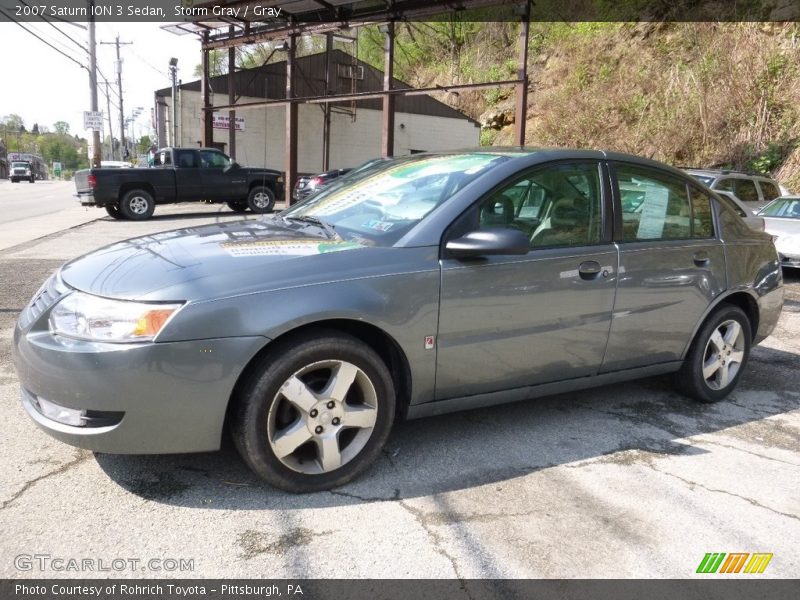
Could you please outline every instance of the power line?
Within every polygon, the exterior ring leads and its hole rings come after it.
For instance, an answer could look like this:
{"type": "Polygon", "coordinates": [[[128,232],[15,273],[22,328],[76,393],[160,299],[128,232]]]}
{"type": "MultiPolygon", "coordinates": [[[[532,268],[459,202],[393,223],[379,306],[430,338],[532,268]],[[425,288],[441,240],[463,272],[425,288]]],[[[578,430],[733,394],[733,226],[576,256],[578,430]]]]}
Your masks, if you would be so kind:
{"type": "Polygon", "coordinates": [[[13,19],[11,15],[1,8],[0,9],[0,13],[23,29],[60,54],[84,69],[88,70],[88,68],[76,59],[57,48],[34,32],[28,29],[19,22],[13,19]]]}
{"type": "MultiPolygon", "coordinates": [[[[71,41],[89,55],[88,54],[89,52],[88,48],[80,43],[63,31],[58,28],[54,23],[43,16],[44,15],[38,14],[39,18],[46,23],[50,25],[60,33],[71,41]]],[[[20,0],[21,4],[27,6],[31,6],[24,1],[25,0],[20,0]]]]}

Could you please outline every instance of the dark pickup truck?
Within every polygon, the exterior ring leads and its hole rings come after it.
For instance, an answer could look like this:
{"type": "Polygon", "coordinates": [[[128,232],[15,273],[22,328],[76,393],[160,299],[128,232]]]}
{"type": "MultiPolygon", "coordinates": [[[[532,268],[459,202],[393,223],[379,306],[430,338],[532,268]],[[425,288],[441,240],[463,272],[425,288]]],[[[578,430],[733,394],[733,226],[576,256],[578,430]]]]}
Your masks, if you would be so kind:
{"type": "Polygon", "coordinates": [[[218,150],[209,148],[165,148],[157,151],[151,168],[106,168],[81,170],[75,173],[77,196],[82,205],[102,207],[113,217],[119,219],[143,220],[152,217],[157,204],[201,201],[226,203],[234,211],[243,212],[249,209],[257,214],[272,211],[276,197],[283,195],[283,174],[275,170],[242,167],[218,150]]]}

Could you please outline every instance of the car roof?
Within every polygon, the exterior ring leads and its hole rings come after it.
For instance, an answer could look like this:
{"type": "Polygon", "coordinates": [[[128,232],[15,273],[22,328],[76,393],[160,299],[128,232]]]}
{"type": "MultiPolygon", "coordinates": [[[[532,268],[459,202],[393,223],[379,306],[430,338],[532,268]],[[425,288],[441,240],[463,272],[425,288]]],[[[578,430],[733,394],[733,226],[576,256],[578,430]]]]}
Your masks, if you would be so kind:
{"type": "Polygon", "coordinates": [[[732,170],[708,169],[703,169],[685,168],[684,171],[690,174],[717,178],[722,176],[726,177],[743,178],[764,180],[774,182],[775,180],[766,175],[754,174],[750,174],[739,171],[732,170]]]}

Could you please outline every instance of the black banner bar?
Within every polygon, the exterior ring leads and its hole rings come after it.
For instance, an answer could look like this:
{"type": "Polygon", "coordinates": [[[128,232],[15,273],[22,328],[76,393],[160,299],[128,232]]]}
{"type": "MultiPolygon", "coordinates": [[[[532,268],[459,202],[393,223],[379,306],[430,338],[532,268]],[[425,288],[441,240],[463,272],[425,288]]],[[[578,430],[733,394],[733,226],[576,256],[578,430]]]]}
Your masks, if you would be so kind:
{"type": "Polygon", "coordinates": [[[722,579],[703,576],[690,580],[374,580],[315,580],[311,579],[239,580],[67,580],[0,580],[0,599],[5,600],[87,600],[93,598],[105,600],[250,600],[274,598],[306,600],[542,600],[796,600],[800,595],[800,580],[753,579],[753,574],[722,579]]]}

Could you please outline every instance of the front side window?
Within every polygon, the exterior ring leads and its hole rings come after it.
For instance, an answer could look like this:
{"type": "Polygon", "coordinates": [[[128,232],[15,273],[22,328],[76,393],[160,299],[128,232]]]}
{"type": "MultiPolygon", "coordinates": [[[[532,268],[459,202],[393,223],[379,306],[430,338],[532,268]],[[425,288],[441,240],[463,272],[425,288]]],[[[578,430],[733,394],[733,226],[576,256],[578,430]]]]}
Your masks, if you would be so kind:
{"type": "Polygon", "coordinates": [[[394,160],[342,185],[332,185],[306,200],[280,213],[281,217],[303,221],[312,219],[333,227],[336,234],[348,241],[377,246],[391,246],[434,209],[468,184],[492,168],[511,159],[510,155],[486,152],[433,156],[411,157],[394,160]]]}
{"type": "Polygon", "coordinates": [[[623,238],[625,242],[656,240],[686,239],[691,237],[691,211],[686,183],[676,176],[647,167],[619,164],[616,169],[620,197],[622,204],[623,238]]]}
{"type": "Polygon", "coordinates": [[[529,236],[531,248],[592,245],[601,242],[602,208],[601,181],[598,163],[563,163],[538,169],[487,197],[479,206],[479,227],[483,229],[497,227],[517,228],[529,236]]]}
{"type": "Polygon", "coordinates": [[[220,152],[211,150],[200,150],[200,154],[201,166],[204,168],[226,168],[232,161],[225,155],[220,152]]]}

